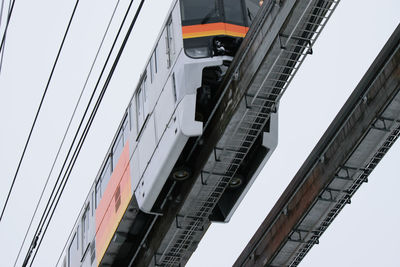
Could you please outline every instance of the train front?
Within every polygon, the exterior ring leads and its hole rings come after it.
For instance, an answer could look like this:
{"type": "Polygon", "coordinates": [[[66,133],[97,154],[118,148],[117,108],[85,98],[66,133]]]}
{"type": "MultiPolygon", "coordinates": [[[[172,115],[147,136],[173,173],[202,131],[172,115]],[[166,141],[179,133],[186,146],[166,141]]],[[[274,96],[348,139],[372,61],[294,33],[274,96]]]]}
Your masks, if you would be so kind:
{"type": "Polygon", "coordinates": [[[182,33],[183,35],[184,49],[187,56],[193,58],[202,58],[218,56],[234,56],[241,42],[248,30],[249,23],[251,16],[245,0],[181,0],[182,33]]]}

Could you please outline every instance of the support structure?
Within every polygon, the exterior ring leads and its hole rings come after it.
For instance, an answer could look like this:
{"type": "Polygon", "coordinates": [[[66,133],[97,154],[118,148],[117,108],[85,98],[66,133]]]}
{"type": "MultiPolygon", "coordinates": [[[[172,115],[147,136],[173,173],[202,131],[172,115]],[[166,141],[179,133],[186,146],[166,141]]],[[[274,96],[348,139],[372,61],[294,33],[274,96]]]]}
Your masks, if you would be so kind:
{"type": "Polygon", "coordinates": [[[400,134],[400,27],[399,25],[389,40],[321,139],[257,231],[233,266],[297,266],[313,246],[319,243],[319,238],[329,226],[346,204],[350,204],[352,197],[363,183],[367,182],[370,174],[398,138],[400,134]]]}
{"type": "MultiPolygon", "coordinates": [[[[312,54],[312,47],[338,4],[339,0],[285,0],[283,1],[266,1],[251,27],[227,73],[221,89],[223,93],[209,120],[205,125],[205,132],[196,142],[190,156],[194,155],[194,164],[193,179],[186,181],[179,188],[179,199],[169,201],[162,212],[164,216],[158,216],[142,247],[135,255],[130,266],[184,266],[196,248],[212,221],[219,218],[213,218],[217,206],[221,201],[231,180],[235,176],[255,144],[261,140],[265,149],[262,162],[255,162],[257,165],[249,176],[256,177],[259,171],[258,166],[263,165],[277,144],[268,143],[268,135],[276,134],[276,113],[282,96],[308,54],[312,54]]],[[[221,211],[220,215],[225,220],[230,216],[221,211]]],[[[249,187],[252,182],[252,178],[248,182],[249,187]]]]}

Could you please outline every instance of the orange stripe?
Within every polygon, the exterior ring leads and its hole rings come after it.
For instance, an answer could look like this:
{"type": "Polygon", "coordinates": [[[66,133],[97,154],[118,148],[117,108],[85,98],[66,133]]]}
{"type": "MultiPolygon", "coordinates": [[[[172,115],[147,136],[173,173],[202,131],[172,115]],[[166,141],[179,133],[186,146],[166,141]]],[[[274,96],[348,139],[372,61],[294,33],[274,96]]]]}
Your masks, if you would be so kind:
{"type": "Polygon", "coordinates": [[[202,24],[198,25],[183,26],[182,29],[183,39],[187,39],[191,38],[211,36],[220,35],[225,35],[237,37],[244,37],[248,31],[248,27],[241,26],[232,24],[219,22],[219,23],[202,24]]]}
{"type": "Polygon", "coordinates": [[[131,190],[131,184],[129,162],[129,142],[127,142],[116,165],[102,198],[96,210],[96,250],[97,266],[99,265],[119,224],[127,208],[132,197],[131,190]],[[116,200],[119,198],[116,196],[118,185],[120,189],[120,204],[116,206],[116,200]]]}

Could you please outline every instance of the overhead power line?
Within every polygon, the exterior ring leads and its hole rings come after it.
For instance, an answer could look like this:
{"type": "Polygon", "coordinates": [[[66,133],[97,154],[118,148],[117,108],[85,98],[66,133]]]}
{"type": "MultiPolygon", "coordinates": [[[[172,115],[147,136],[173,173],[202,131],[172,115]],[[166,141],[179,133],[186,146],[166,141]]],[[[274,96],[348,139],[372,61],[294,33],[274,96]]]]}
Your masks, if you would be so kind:
{"type": "MultiPolygon", "coordinates": [[[[37,111],[32,125],[27,139],[14,176],[3,207],[0,217],[0,222],[1,222],[8,204],[9,199],[13,189],[22,163],[28,146],[40,112],[45,98],[57,64],[63,47],[73,19],[79,2],[79,0],[77,0],[75,4],[74,8],[60,46],[49,77],[37,111]]],[[[7,31],[8,26],[12,12],[14,6],[15,0],[13,0],[6,26],[6,31],[7,31]]],[[[6,32],[5,32],[3,36],[2,43],[1,42],[0,52],[3,47],[6,32]]]]}
{"type": "Polygon", "coordinates": [[[72,143],[71,145],[52,193],[48,201],[44,212],[25,258],[23,266],[27,266],[32,253],[35,250],[30,266],[32,265],[35,259],[53,216],[60,199],[65,188],[67,182],[75,164],[85,140],[89,131],[98,109],[110,82],[129,37],[144,3],[144,0],[141,1],[127,32],[109,73],[90,116],[77,145],[61,181],[57,189],[56,188],[64,168],[67,163],[70,153],[77,138],[85,117],[100,81],[113,51],[113,50],[128,14],[134,0],[131,0],[128,10],[124,18],[107,59],[99,78],[96,84],[95,89],[90,100],[72,143]],[[54,196],[54,190],[58,190],[57,191],[54,196]]]}
{"type": "Polygon", "coordinates": [[[3,12],[4,6],[4,4],[5,0],[2,0],[0,8],[0,29],[2,25],[3,12]]]}
{"type": "Polygon", "coordinates": [[[3,49],[6,37],[8,28],[11,18],[14,9],[15,1],[16,0],[14,0],[11,2],[11,6],[10,4],[7,18],[5,28],[0,45],[0,51],[4,50],[3,49]]]}
{"type": "MultiPolygon", "coordinates": [[[[4,31],[0,46],[0,75],[2,69],[3,61],[5,46],[6,38],[9,24],[11,19],[12,13],[14,8],[15,0],[10,0],[9,9],[7,15],[5,30],[4,31]]],[[[0,23],[1,25],[3,10],[4,6],[4,2],[5,0],[2,1],[0,16],[0,23]]]]}
{"type": "Polygon", "coordinates": [[[59,147],[56,155],[53,162],[40,196],[35,208],[34,212],[32,216],[28,227],[25,233],[25,235],[14,263],[14,266],[16,266],[21,252],[25,243],[27,237],[32,225],[45,191],[47,189],[48,183],[53,172],[54,168],[59,156],[67,135],[70,129],[72,122],[75,117],[76,112],[81,100],[83,94],[87,86],[88,82],[98,58],[99,55],[102,48],[112,22],[114,18],[115,14],[121,0],[118,0],[115,6],[112,14],[102,38],[101,42],[98,48],[90,69],[76,104],[75,105],[74,110],[72,114],[59,147]]]}
{"type": "MultiPolygon", "coordinates": [[[[14,3],[11,3],[11,0],[8,6],[8,9],[6,21],[6,27],[4,31],[4,34],[2,39],[2,43],[4,42],[4,43],[1,50],[0,48],[0,74],[1,76],[1,71],[3,67],[4,51],[6,46],[6,42],[8,26],[9,22],[11,18],[12,11],[14,8],[14,3]],[[4,38],[4,41],[3,40],[4,38]]],[[[1,2],[0,15],[0,27],[1,25],[2,20],[3,22],[4,4],[5,0],[4,0],[1,2]]]]}

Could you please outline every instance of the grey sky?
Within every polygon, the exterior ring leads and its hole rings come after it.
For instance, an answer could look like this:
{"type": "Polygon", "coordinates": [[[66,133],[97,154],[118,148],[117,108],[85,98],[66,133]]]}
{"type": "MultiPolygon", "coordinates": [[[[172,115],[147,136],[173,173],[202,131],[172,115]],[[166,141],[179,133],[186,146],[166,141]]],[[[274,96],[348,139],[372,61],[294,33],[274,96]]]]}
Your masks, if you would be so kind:
{"type": "MultiPolygon", "coordinates": [[[[400,21],[400,2],[396,0],[342,0],[314,48],[314,55],[308,57],[281,101],[279,124],[279,142],[278,147],[229,224],[212,225],[187,266],[230,266],[240,253],[350,94],[400,21]]],[[[9,266],[13,264],[25,231],[72,111],[86,77],[116,0],[82,0],[46,100],[4,219],[0,224],[0,256],[3,266],[9,266]]],[[[0,79],[0,204],[4,201],[8,189],[60,42],[75,1],[69,0],[52,1],[48,0],[28,1],[18,0],[9,30],[3,70],[0,79]]],[[[109,146],[169,7],[170,1],[148,0],[116,74],[109,88],[76,166],[34,266],[54,266],[109,146]]],[[[400,213],[398,206],[397,191],[400,186],[400,177],[396,168],[400,157],[400,145],[396,144],[370,177],[370,182],[362,186],[350,205],[346,207],[303,262],[301,266],[398,266],[399,237],[400,213]]],[[[122,0],[118,18],[113,25],[107,42],[84,96],[83,103],[87,102],[112,39],[128,1],[122,0]]],[[[52,182],[58,172],[53,173],[52,182]]],[[[78,115],[82,113],[82,105],[78,115]]],[[[73,129],[77,126],[76,120],[73,129]]]]}

